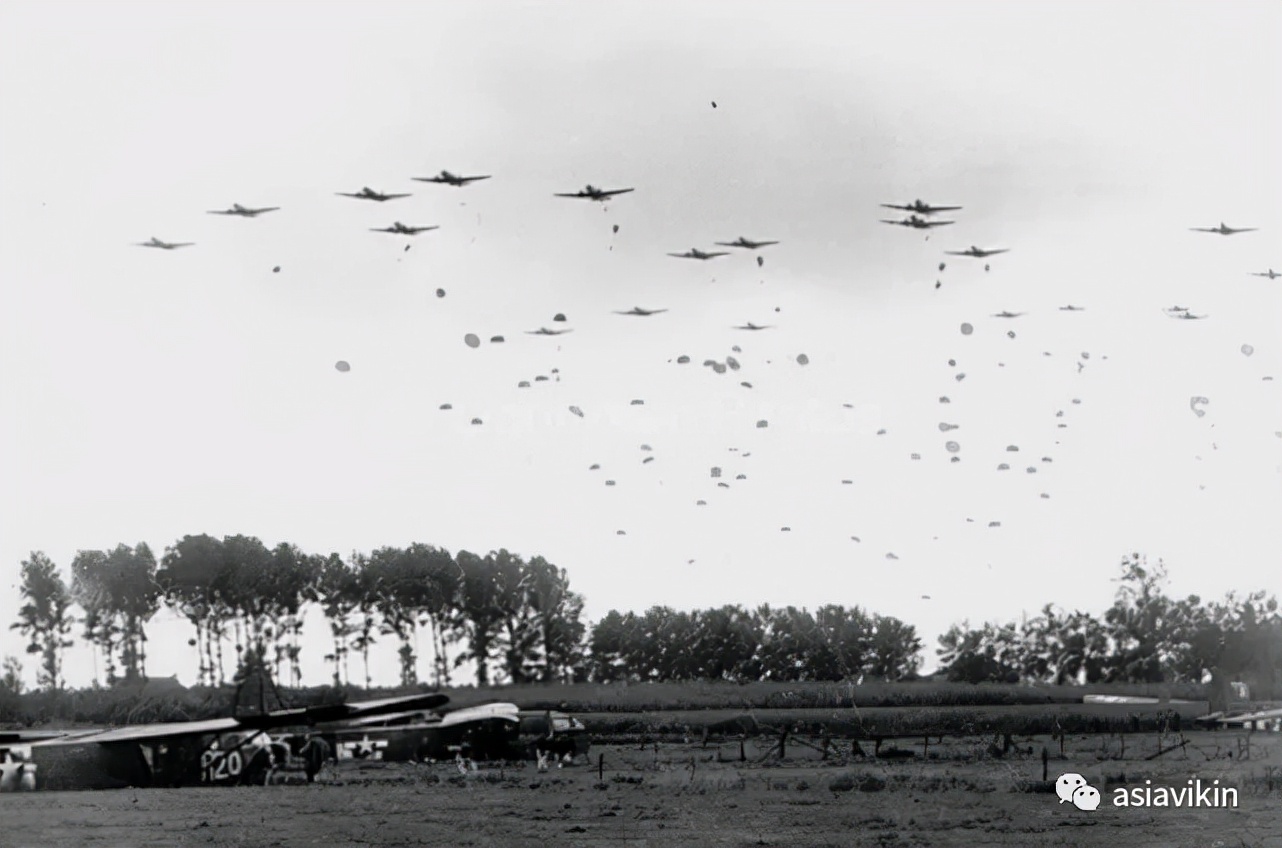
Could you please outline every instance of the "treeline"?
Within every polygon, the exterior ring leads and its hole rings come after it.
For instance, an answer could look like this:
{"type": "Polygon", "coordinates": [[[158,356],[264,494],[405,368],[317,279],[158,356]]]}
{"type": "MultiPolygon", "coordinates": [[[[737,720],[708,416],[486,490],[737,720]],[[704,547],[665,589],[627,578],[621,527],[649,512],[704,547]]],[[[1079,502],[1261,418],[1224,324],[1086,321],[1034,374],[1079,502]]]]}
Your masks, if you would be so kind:
{"type": "Polygon", "coordinates": [[[452,669],[473,660],[478,685],[488,685],[492,667],[508,682],[567,681],[583,675],[583,598],[569,589],[568,575],[539,556],[527,561],[503,549],[483,556],[418,544],[349,556],[307,554],[287,542],[270,549],[254,536],[187,536],[166,550],[159,563],[146,543],[103,551],[80,551],[72,561],[69,585],[49,558],[38,551],[22,564],[22,607],[14,627],[29,638],[28,652],[41,655],[37,684],[44,688],[62,689],[62,657],[76,628],[95,653],[95,684],[101,657],[107,685],[146,677],[146,626],[163,605],[190,622],[195,632],[188,643],[199,656],[197,685],[218,686],[251,661],[275,669],[276,679],[301,684],[300,644],[306,608],[316,605],[326,618],[331,648],[326,655],[335,685],[349,684],[352,654],[363,659],[365,686],[370,686],[369,649],[383,636],[397,641],[403,687],[418,683],[418,632],[425,629],[432,643],[432,674],[435,686],[449,686],[452,669]]]}
{"type": "MultiPolygon", "coordinates": [[[[381,639],[397,644],[401,687],[419,684],[419,636],[430,642],[430,684],[452,686],[451,673],[464,663],[474,663],[477,684],[545,682],[779,681],[904,680],[916,677],[922,645],[913,626],[891,617],[831,604],[815,609],[726,606],[686,612],[658,606],[640,614],[611,611],[591,627],[582,619],[583,597],[571,590],[566,571],[537,556],[527,560],[504,549],[483,556],[419,543],[342,556],[307,554],[287,542],[270,549],[253,536],[185,536],[157,559],[145,543],[107,551],[80,551],[72,561],[69,584],[49,558],[38,551],[22,564],[22,607],[14,627],[29,638],[28,652],[40,656],[38,683],[44,689],[62,689],[62,655],[78,637],[90,645],[108,684],[146,678],[147,625],[162,606],[184,617],[195,631],[188,643],[198,656],[196,685],[219,686],[250,661],[274,668],[277,680],[300,687],[301,636],[307,609],[319,608],[328,627],[326,656],[334,686],[348,686],[353,657],[364,663],[363,685],[370,688],[369,649],[381,639]]],[[[1282,621],[1275,601],[1261,593],[1204,604],[1196,595],[1178,601],[1165,595],[1166,572],[1161,563],[1151,568],[1139,554],[1124,558],[1114,604],[1100,617],[1048,607],[1022,623],[957,624],[939,639],[941,674],[961,682],[1134,683],[1188,682],[1248,680],[1270,692],[1282,692],[1282,621]]],[[[15,659],[8,659],[0,690],[20,681],[15,659]]]]}
{"type": "Polygon", "coordinates": [[[837,605],[822,606],[813,613],[790,606],[779,610],[763,605],[750,611],[736,605],[686,612],[660,606],[641,614],[610,612],[593,627],[589,642],[592,678],[599,682],[725,680],[740,682],[767,680],[794,681],[848,681],[867,675],[892,682],[912,676],[920,664],[921,642],[913,627],[897,619],[837,605]]]}
{"type": "Polygon", "coordinates": [[[1205,602],[1195,594],[1179,600],[1166,594],[1167,572],[1161,561],[1151,567],[1143,556],[1134,553],[1122,561],[1119,586],[1112,606],[1100,618],[1081,611],[1066,612],[1048,604],[1038,615],[1019,622],[955,625],[940,637],[939,658],[949,680],[969,682],[1034,680],[1057,684],[1081,680],[1087,683],[1202,683],[1209,674],[1212,690],[1224,701],[1230,681],[1249,681],[1264,698],[1282,696],[1282,621],[1276,600],[1259,591],[1240,598],[1231,592],[1222,602],[1205,602]]]}
{"type": "Polygon", "coordinates": [[[274,669],[277,680],[301,686],[300,658],[305,611],[318,607],[326,623],[333,685],[349,685],[352,657],[363,661],[365,687],[370,687],[370,647],[387,638],[398,644],[401,687],[418,684],[419,636],[431,641],[431,682],[439,688],[452,685],[451,672],[466,662],[475,664],[477,685],[536,682],[730,680],[842,680],[867,674],[898,681],[918,668],[921,643],[913,628],[898,620],[832,604],[817,610],[725,607],[687,612],[657,606],[642,614],[611,612],[590,629],[582,619],[583,597],[571,590],[566,572],[538,556],[528,560],[504,550],[481,555],[420,544],[342,556],[307,554],[287,542],[270,549],[254,536],[184,536],[158,560],[146,544],[76,553],[68,584],[50,558],[38,551],[22,564],[22,606],[14,626],[29,638],[28,652],[41,655],[37,681],[42,689],[62,689],[62,655],[79,637],[93,649],[96,685],[102,670],[107,685],[146,678],[147,625],[163,606],[189,621],[195,634],[187,642],[199,657],[196,685],[217,687],[252,660],[274,669]]]}

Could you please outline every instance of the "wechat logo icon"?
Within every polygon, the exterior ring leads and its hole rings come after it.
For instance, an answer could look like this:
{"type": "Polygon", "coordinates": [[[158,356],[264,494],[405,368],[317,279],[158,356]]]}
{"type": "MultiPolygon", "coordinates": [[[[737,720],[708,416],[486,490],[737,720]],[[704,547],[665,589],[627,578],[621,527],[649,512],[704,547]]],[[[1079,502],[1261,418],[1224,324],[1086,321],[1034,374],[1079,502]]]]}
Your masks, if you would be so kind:
{"type": "Polygon", "coordinates": [[[1056,792],[1061,804],[1071,801],[1078,809],[1092,811],[1098,808],[1100,801],[1100,794],[1098,790],[1088,784],[1082,775],[1074,773],[1067,773],[1058,777],[1056,781],[1056,792]]]}

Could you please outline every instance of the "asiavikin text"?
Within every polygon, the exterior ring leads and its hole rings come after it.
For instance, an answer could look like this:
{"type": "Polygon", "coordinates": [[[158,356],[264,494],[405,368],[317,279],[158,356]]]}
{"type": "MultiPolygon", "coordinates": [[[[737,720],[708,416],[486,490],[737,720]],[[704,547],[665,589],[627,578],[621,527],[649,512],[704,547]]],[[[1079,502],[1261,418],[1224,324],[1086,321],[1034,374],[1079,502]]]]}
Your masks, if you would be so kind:
{"type": "Polygon", "coordinates": [[[1199,779],[1189,779],[1184,787],[1151,786],[1151,780],[1144,780],[1144,787],[1118,788],[1114,790],[1113,803],[1115,807],[1238,807],[1238,789],[1218,786],[1220,782],[1217,778],[1207,785],[1199,779]]]}

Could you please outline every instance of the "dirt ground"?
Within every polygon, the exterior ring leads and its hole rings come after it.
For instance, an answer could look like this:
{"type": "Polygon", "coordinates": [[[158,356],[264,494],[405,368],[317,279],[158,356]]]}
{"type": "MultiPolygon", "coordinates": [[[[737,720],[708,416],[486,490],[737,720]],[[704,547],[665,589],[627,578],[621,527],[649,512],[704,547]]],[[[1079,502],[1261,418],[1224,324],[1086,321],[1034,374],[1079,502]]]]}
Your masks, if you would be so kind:
{"type": "Polygon", "coordinates": [[[749,740],[741,762],[738,742],[593,747],[590,767],[581,763],[540,774],[533,765],[483,767],[464,776],[452,762],[427,765],[344,762],[316,785],[276,785],[265,787],[0,794],[0,846],[19,848],[42,846],[354,846],[671,846],[1089,846],[1233,848],[1282,848],[1282,736],[1252,734],[1248,759],[1242,756],[1243,733],[1185,733],[1188,745],[1149,761],[1160,740],[1128,738],[1123,759],[1118,737],[1072,737],[1061,761],[1058,742],[1047,738],[1015,739],[1017,747],[998,757],[985,749],[991,740],[931,740],[923,755],[922,739],[896,743],[913,755],[892,759],[850,757],[850,742],[837,742],[826,761],[803,741],[790,745],[782,763],[768,751],[769,740],[749,740]],[[1115,808],[1111,800],[1117,786],[1182,786],[1191,777],[1240,789],[1237,809],[1115,808]],[[1095,811],[1078,810],[1041,784],[1041,747],[1050,749],[1049,780],[1065,772],[1078,772],[1100,790],[1105,802],[1095,811]],[[597,755],[604,754],[604,781],[598,778],[597,755]]]}

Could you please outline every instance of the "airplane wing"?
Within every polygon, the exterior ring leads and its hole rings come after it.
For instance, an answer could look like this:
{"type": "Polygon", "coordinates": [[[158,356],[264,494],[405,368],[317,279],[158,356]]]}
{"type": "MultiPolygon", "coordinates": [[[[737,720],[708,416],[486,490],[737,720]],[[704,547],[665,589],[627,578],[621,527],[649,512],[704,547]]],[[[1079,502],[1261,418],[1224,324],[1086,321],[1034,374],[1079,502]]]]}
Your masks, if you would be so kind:
{"type": "Polygon", "coordinates": [[[1221,231],[1217,228],[1190,228],[1190,231],[1206,232],[1211,233],[1217,233],[1221,231]]]}
{"type": "Polygon", "coordinates": [[[582,192],[577,192],[575,193],[555,193],[554,196],[572,198],[587,198],[593,196],[582,192]]]}
{"type": "Polygon", "coordinates": [[[474,721],[482,721],[496,719],[514,722],[520,722],[518,705],[510,703],[494,703],[459,709],[446,714],[441,718],[439,726],[443,727],[463,724],[474,721]]]}
{"type": "Polygon", "coordinates": [[[926,214],[930,214],[935,212],[956,211],[963,209],[959,206],[948,207],[940,206],[931,206],[926,214]]]}
{"type": "Polygon", "coordinates": [[[177,243],[168,245],[169,248],[177,248],[189,246],[193,246],[195,243],[177,243]]]}
{"type": "Polygon", "coordinates": [[[946,225],[950,225],[956,222],[951,221],[930,221],[928,222],[924,222],[923,225],[929,227],[941,226],[946,225]]]}
{"type": "Polygon", "coordinates": [[[278,211],[281,207],[268,207],[266,208],[254,209],[248,210],[248,214],[254,215],[261,214],[273,211],[278,211]]]}
{"type": "Polygon", "coordinates": [[[943,252],[949,255],[968,256],[972,256],[977,255],[967,251],[945,251],[943,252]]]}
{"type": "Polygon", "coordinates": [[[433,177],[423,178],[410,178],[416,181],[420,181],[432,183],[444,183],[449,181],[445,180],[438,176],[433,177]]]}
{"type": "Polygon", "coordinates": [[[241,721],[233,718],[220,718],[199,721],[162,723],[135,725],[76,733],[32,743],[32,747],[53,747],[94,743],[105,743],[148,740],[209,733],[219,733],[244,727],[241,721]]]}
{"type": "Polygon", "coordinates": [[[1220,717],[1218,721],[1222,723],[1234,723],[1256,721],[1267,721],[1271,720],[1282,719],[1282,708],[1274,708],[1253,713],[1241,714],[1237,715],[1220,717]]]}
{"type": "Polygon", "coordinates": [[[478,175],[476,176],[472,176],[462,177],[459,179],[463,182],[470,182],[482,180],[491,178],[492,175],[478,175]]]}
{"type": "Polygon", "coordinates": [[[1243,228],[1237,229],[1231,228],[1227,228],[1228,233],[1233,234],[1246,232],[1255,231],[1259,228],[1243,228]]]}
{"type": "Polygon", "coordinates": [[[206,214],[232,215],[240,214],[232,210],[211,210],[206,214]]]}
{"type": "Polygon", "coordinates": [[[884,208],[890,208],[903,211],[914,211],[914,207],[901,205],[891,204],[879,204],[884,208]]]}
{"type": "Polygon", "coordinates": [[[381,195],[376,199],[384,200],[397,199],[412,196],[407,193],[402,193],[400,194],[391,194],[381,195]]]}
{"type": "Polygon", "coordinates": [[[604,198],[609,198],[617,195],[634,191],[634,188],[627,188],[623,189],[608,191],[604,191],[600,192],[600,196],[604,198]]]}
{"type": "Polygon", "coordinates": [[[424,710],[407,710],[353,719],[343,722],[343,728],[362,728],[378,726],[403,727],[410,723],[419,724],[429,723],[434,724],[439,722],[439,716],[424,710]]]}
{"type": "Polygon", "coordinates": [[[726,255],[730,254],[727,252],[712,252],[703,254],[705,258],[709,258],[726,255]]]}
{"type": "Polygon", "coordinates": [[[695,258],[693,254],[687,253],[668,253],[667,255],[671,257],[680,258],[695,258]]]}
{"type": "Polygon", "coordinates": [[[880,222],[895,225],[907,225],[907,223],[900,220],[880,219],[880,222]]]}
{"type": "Polygon", "coordinates": [[[0,732],[0,750],[7,747],[29,745],[37,742],[96,732],[95,730],[72,730],[32,731],[19,730],[13,731],[0,732]]]}
{"type": "Polygon", "coordinates": [[[248,727],[272,727],[303,723],[316,723],[341,721],[404,711],[418,711],[434,709],[449,702],[448,696],[437,693],[430,693],[332,705],[325,705],[274,711],[261,716],[241,718],[237,722],[248,727]]]}

